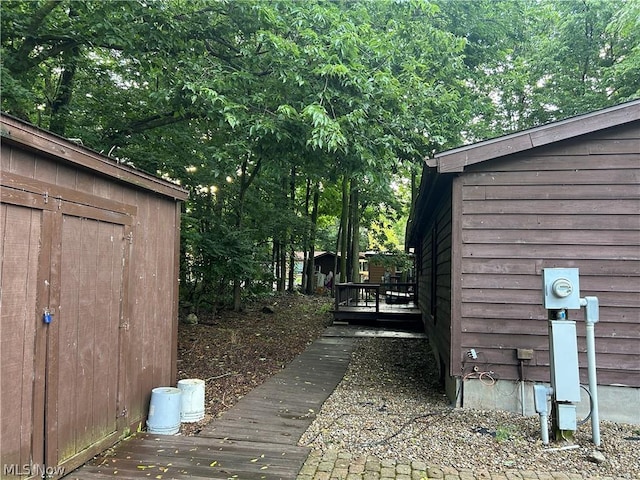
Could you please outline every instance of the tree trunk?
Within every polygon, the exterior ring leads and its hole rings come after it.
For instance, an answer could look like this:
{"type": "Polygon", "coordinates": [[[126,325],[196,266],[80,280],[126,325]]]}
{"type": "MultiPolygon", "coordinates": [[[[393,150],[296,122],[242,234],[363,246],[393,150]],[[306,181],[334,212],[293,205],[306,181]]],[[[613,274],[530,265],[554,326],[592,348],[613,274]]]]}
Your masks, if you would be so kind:
{"type": "Polygon", "coordinates": [[[349,202],[349,180],[346,174],[343,178],[342,187],[342,204],[341,225],[342,233],[340,253],[341,257],[340,264],[340,282],[344,284],[347,280],[347,253],[348,237],[347,232],[348,224],[349,202]]]}
{"type": "MultiPolygon", "coordinates": [[[[303,251],[304,249],[303,258],[302,281],[302,292],[308,292],[308,284],[307,280],[308,272],[308,254],[310,247],[309,239],[310,235],[310,230],[305,230],[303,242],[303,251]]],[[[311,181],[307,177],[306,184],[306,188],[304,209],[304,213],[306,218],[310,218],[309,206],[310,202],[311,194],[311,181]]]]}
{"type": "MultiPolygon", "coordinates": [[[[284,223],[280,225],[279,232],[279,238],[277,241],[278,246],[276,267],[277,287],[277,292],[284,292],[286,287],[286,247],[289,236],[289,227],[284,223]]],[[[287,179],[283,177],[281,180],[282,206],[285,209],[289,209],[289,198],[287,188],[287,179]]]]}
{"type": "Polygon", "coordinates": [[[313,199],[313,204],[311,218],[311,223],[309,243],[310,246],[309,251],[309,256],[307,268],[307,293],[312,295],[314,288],[314,282],[313,278],[315,273],[314,265],[315,247],[315,238],[317,225],[319,198],[319,185],[317,182],[314,186],[313,199]]]}
{"type": "MultiPolygon", "coordinates": [[[[335,296],[337,292],[336,283],[340,282],[340,278],[338,274],[340,267],[339,261],[338,259],[338,255],[335,255],[334,258],[333,272],[334,274],[332,288],[332,294],[335,296]]],[[[342,231],[341,226],[339,225],[337,234],[336,239],[335,252],[339,252],[341,243],[342,231]]]]}
{"type": "Polygon", "coordinates": [[[63,54],[63,69],[55,97],[51,103],[51,116],[49,130],[61,136],[65,136],[69,112],[69,105],[71,101],[73,90],[73,86],[77,65],[77,57],[79,54],[79,48],[75,46],[63,54]]]}
{"type": "Polygon", "coordinates": [[[359,211],[359,194],[356,180],[352,180],[352,188],[351,203],[350,207],[352,212],[352,247],[351,251],[352,271],[352,281],[356,283],[360,283],[359,252],[360,254],[359,237],[360,220],[359,211]]]}
{"type": "MultiPolygon", "coordinates": [[[[412,164],[410,169],[411,173],[411,200],[410,209],[411,213],[415,207],[416,198],[418,194],[419,183],[418,183],[416,171],[418,167],[414,164],[412,164]]],[[[405,253],[409,251],[408,243],[409,242],[405,241],[405,253]]]]}
{"type": "MultiPolygon", "coordinates": [[[[290,292],[294,292],[295,274],[295,237],[293,229],[291,229],[289,239],[289,258],[288,281],[288,286],[287,290],[290,292]]],[[[296,169],[294,165],[291,170],[290,183],[290,208],[293,216],[295,214],[295,197],[296,175],[296,169]]]]}
{"type": "Polygon", "coordinates": [[[347,281],[350,282],[354,281],[352,266],[353,239],[353,225],[352,221],[353,217],[352,208],[352,193],[350,190],[349,195],[349,200],[348,215],[346,236],[347,238],[347,244],[346,267],[346,273],[347,281]]]}
{"type": "MultiPolygon", "coordinates": [[[[262,159],[258,157],[258,160],[250,174],[248,173],[249,167],[249,155],[243,159],[241,167],[240,184],[236,214],[236,226],[239,232],[243,227],[244,204],[246,193],[249,187],[256,177],[259,171],[260,171],[262,159]]],[[[242,278],[235,278],[233,281],[233,299],[234,311],[240,311],[242,306],[242,278]]]]}
{"type": "Polygon", "coordinates": [[[273,240],[272,259],[272,270],[275,278],[276,284],[276,290],[280,292],[282,288],[281,281],[280,261],[281,255],[280,257],[281,243],[276,239],[273,240]]]}
{"type": "Polygon", "coordinates": [[[278,292],[284,292],[286,288],[286,248],[284,242],[280,242],[279,257],[279,267],[280,265],[279,279],[278,292]]]}

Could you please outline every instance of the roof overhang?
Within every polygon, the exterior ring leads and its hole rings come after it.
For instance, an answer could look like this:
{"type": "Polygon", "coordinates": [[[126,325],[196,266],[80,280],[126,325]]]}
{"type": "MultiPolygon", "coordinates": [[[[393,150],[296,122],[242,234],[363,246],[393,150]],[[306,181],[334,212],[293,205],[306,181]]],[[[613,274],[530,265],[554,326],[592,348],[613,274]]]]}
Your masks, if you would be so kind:
{"type": "Polygon", "coordinates": [[[427,165],[432,168],[437,168],[438,173],[447,173],[462,172],[468,166],[493,159],[539,147],[635,121],[640,120],[640,99],[615,106],[527,130],[469,145],[446,151],[425,160],[427,165]]]}
{"type": "Polygon", "coordinates": [[[113,159],[23,121],[5,114],[0,114],[0,136],[3,142],[19,146],[30,151],[36,151],[48,156],[95,172],[113,179],[181,201],[188,199],[188,191],[178,185],[119,163],[113,159]]]}

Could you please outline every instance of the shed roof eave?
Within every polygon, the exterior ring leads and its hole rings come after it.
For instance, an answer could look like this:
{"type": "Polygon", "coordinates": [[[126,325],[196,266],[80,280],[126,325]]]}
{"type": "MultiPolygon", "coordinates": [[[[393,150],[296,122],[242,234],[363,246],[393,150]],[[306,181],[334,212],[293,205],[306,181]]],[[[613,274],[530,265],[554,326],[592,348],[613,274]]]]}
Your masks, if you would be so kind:
{"type": "Polygon", "coordinates": [[[72,142],[64,138],[6,114],[0,113],[0,136],[2,140],[32,150],[37,150],[45,154],[90,170],[117,180],[182,202],[188,198],[188,191],[178,185],[160,178],[118,163],[112,159],[92,150],[72,142]]]}
{"type": "Polygon", "coordinates": [[[460,147],[437,154],[432,158],[426,160],[427,166],[436,167],[439,173],[447,173],[462,172],[468,166],[488,160],[516,153],[612,127],[640,120],[640,100],[635,100],[615,106],[530,129],[477,143],[460,147]]]}
{"type": "Polygon", "coordinates": [[[427,166],[431,168],[434,168],[438,166],[438,162],[436,158],[426,158],[425,161],[424,161],[427,166]]]}

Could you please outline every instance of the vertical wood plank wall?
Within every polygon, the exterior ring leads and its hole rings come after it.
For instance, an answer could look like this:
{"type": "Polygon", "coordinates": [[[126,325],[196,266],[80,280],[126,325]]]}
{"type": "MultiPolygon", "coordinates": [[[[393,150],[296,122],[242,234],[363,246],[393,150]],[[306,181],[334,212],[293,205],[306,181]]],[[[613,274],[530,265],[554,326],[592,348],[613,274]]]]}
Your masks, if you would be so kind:
{"type": "Polygon", "coordinates": [[[451,199],[450,195],[443,195],[442,200],[434,210],[433,215],[422,240],[419,255],[420,271],[418,275],[419,306],[423,314],[423,320],[430,343],[439,363],[443,378],[450,373],[451,365],[450,357],[451,351],[451,315],[452,307],[451,298],[452,294],[451,285],[452,221],[451,199]]]}
{"type": "Polygon", "coordinates": [[[0,230],[3,239],[0,245],[0,284],[2,296],[0,349],[1,355],[0,403],[2,407],[0,414],[0,430],[2,434],[2,449],[12,462],[18,465],[28,464],[31,460],[32,445],[31,428],[34,422],[33,411],[35,364],[34,350],[36,334],[36,326],[33,320],[33,313],[36,308],[37,274],[41,228],[41,212],[18,206],[2,204],[0,208],[0,230]]]}
{"type": "Polygon", "coordinates": [[[64,311],[59,311],[55,320],[48,328],[57,330],[57,358],[47,361],[58,361],[63,376],[48,379],[47,389],[56,389],[52,399],[57,405],[47,423],[57,425],[54,435],[52,431],[48,442],[59,446],[57,456],[53,461],[58,464],[116,431],[117,405],[117,391],[118,341],[120,317],[120,299],[122,282],[123,234],[123,226],[95,220],[64,215],[62,225],[62,245],[60,279],[52,278],[52,282],[61,285],[61,305],[65,306],[64,311]]]}
{"type": "MultiPolygon", "coordinates": [[[[595,295],[600,299],[600,322],[596,325],[599,383],[640,386],[640,173],[640,128],[637,122],[629,126],[603,131],[529,152],[481,163],[469,168],[457,179],[462,185],[461,210],[460,238],[461,290],[461,313],[454,328],[461,333],[460,356],[472,347],[481,353],[480,359],[497,372],[500,378],[518,379],[516,348],[531,348],[536,352],[528,370],[528,380],[547,381],[549,363],[546,312],[542,307],[541,278],[542,269],[552,267],[576,267],[580,269],[580,296],[595,295]]],[[[569,312],[578,322],[580,362],[586,366],[583,312],[575,310],[569,312]]],[[[586,380],[586,371],[581,371],[582,381],[586,380]]]]}
{"type": "Polygon", "coordinates": [[[178,248],[173,228],[176,227],[175,205],[158,197],[127,192],[124,199],[126,204],[132,202],[138,206],[138,218],[133,227],[132,255],[129,290],[131,315],[128,339],[131,343],[126,352],[128,397],[131,418],[138,419],[145,416],[152,388],[164,385],[171,385],[176,382],[172,376],[171,353],[172,336],[177,334],[177,319],[173,304],[176,300],[173,282],[163,281],[168,278],[177,282],[178,271],[170,272],[174,267],[174,248],[178,248]],[[161,231],[146,226],[162,224],[166,227],[161,231]]]}

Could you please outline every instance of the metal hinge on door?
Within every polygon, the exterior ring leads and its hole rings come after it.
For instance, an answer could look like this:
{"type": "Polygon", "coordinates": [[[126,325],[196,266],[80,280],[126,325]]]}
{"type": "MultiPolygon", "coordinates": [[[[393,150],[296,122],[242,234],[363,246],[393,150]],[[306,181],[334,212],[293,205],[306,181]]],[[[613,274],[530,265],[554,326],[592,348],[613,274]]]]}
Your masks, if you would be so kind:
{"type": "Polygon", "coordinates": [[[126,241],[127,239],[130,245],[133,243],[133,232],[129,232],[125,237],[126,241]]]}

